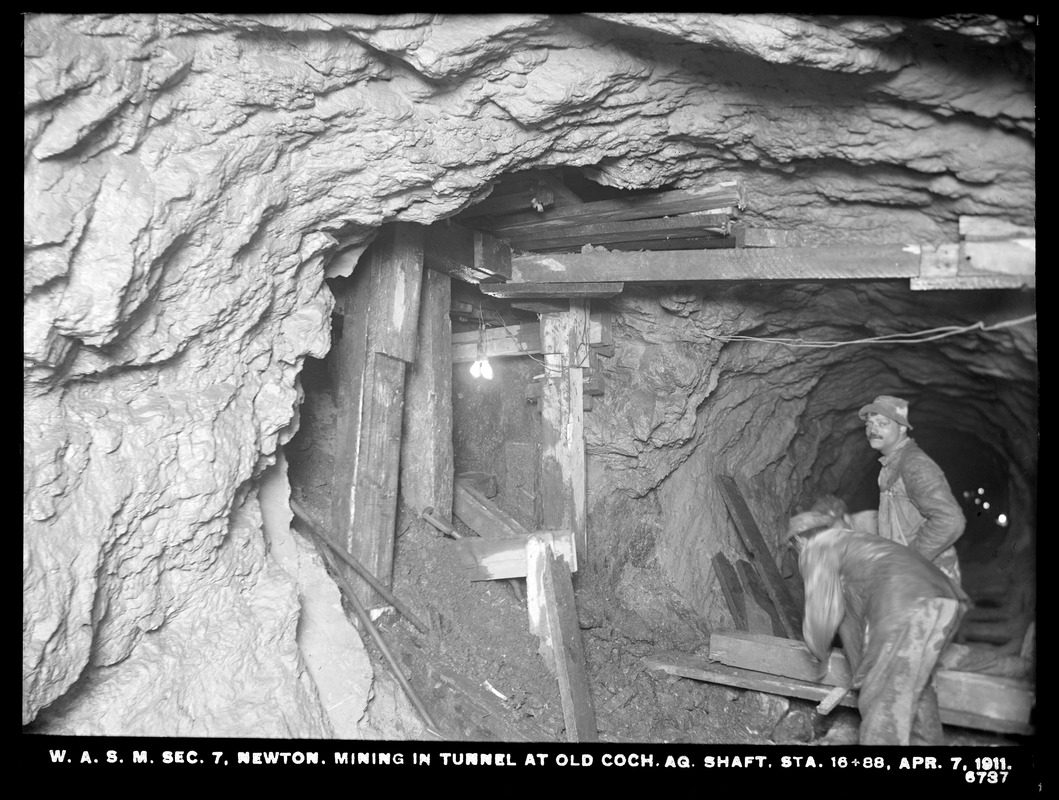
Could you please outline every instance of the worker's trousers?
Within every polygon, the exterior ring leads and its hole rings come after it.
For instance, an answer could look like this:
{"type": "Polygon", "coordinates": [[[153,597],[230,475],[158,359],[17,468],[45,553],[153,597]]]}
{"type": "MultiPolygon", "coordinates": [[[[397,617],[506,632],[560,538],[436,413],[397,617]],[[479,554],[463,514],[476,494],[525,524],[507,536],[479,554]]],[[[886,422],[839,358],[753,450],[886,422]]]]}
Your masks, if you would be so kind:
{"type": "Polygon", "coordinates": [[[923,601],[912,611],[905,625],[892,634],[882,647],[873,664],[861,666],[865,676],[858,695],[858,704],[861,714],[860,743],[867,745],[942,745],[943,737],[937,699],[933,684],[933,672],[941,651],[950,642],[961,615],[958,600],[945,598],[933,598],[923,601]]]}

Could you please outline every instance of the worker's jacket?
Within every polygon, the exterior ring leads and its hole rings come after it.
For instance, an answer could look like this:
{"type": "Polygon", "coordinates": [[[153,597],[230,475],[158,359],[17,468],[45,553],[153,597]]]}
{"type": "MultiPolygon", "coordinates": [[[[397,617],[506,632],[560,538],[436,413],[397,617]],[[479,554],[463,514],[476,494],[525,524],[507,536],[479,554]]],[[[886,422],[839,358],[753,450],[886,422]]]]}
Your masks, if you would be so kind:
{"type": "Polygon", "coordinates": [[[959,587],[961,583],[959,564],[954,544],[964,531],[966,519],[952,492],[941,468],[911,439],[906,439],[894,452],[880,459],[882,466],[879,476],[880,500],[877,531],[883,537],[911,547],[937,566],[959,587]]]}
{"type": "Polygon", "coordinates": [[[838,631],[854,677],[851,685],[856,689],[880,654],[899,637],[917,608],[932,598],[950,598],[966,608],[966,595],[937,568],[916,551],[874,535],[836,527],[813,535],[805,540],[795,539],[799,552],[799,567],[805,586],[803,638],[825,673],[833,637],[838,631]]]}

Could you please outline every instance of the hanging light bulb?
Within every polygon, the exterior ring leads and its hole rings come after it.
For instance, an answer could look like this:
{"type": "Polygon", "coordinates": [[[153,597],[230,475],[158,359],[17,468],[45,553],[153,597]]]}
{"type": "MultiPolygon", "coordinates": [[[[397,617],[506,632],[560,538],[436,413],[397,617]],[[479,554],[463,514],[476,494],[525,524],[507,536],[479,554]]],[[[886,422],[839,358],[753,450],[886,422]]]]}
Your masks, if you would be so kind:
{"type": "Polygon", "coordinates": [[[471,375],[475,378],[483,378],[490,381],[493,377],[493,372],[485,353],[485,343],[484,339],[485,331],[484,320],[480,306],[479,314],[480,318],[478,343],[477,352],[477,358],[470,368],[471,375]]]}

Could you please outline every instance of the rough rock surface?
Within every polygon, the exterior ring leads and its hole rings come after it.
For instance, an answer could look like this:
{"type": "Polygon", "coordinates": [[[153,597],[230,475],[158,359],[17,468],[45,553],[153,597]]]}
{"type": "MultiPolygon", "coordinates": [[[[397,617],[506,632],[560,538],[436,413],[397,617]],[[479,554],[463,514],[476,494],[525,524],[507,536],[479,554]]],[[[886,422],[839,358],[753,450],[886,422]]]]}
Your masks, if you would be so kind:
{"type": "MultiPolygon", "coordinates": [[[[262,537],[257,482],[297,427],[298,375],[305,358],[327,352],[332,300],[322,278],[328,262],[340,250],[363,247],[381,224],[396,220],[430,223],[481,199],[503,173],[544,165],[580,166],[601,183],[622,187],[686,186],[738,177],[750,187],[750,224],[798,230],[804,242],[952,240],[960,214],[984,214],[1032,225],[1034,205],[1032,31],[1022,22],[973,17],[910,21],[654,14],[630,17],[371,15],[39,15],[26,16],[24,46],[24,507],[23,724],[49,709],[50,724],[75,733],[315,736],[329,731],[296,641],[299,604],[291,576],[271,556],[262,537]],[[96,713],[131,684],[144,689],[124,710],[96,713]]],[[[663,354],[664,335],[644,359],[686,394],[660,399],[652,385],[640,389],[643,405],[623,410],[636,435],[609,434],[618,457],[637,461],[644,476],[621,479],[631,495],[685,492],[663,483],[679,461],[706,475],[711,460],[775,482],[804,479],[779,459],[815,377],[789,383],[782,406],[756,402],[768,380],[764,356],[738,364],[714,342],[704,352],[750,389],[717,388],[723,370],[701,375],[702,355],[686,347],[663,354]],[[781,433],[759,450],[738,442],[727,451],[708,423],[753,427],[774,413],[781,433]]],[[[1003,400],[1015,427],[1001,448],[1021,459],[1013,481],[1033,489],[1021,440],[1035,408],[1022,391],[1003,400]]],[[[808,416],[809,448],[830,441],[822,429],[855,407],[853,396],[808,416]]],[[[705,553],[678,564],[674,539],[658,555],[683,592],[693,583],[705,553]]],[[[1006,382],[1005,364],[982,365],[974,352],[952,360],[1006,382]]],[[[906,363],[901,377],[927,383],[935,368],[906,363]]],[[[689,508],[668,511],[665,529],[695,520],[689,508]]],[[[963,425],[993,424],[979,407],[969,407],[963,425]]],[[[653,547],[644,530],[625,547],[653,547]]],[[[1024,360],[1036,339],[1011,344],[1024,360]]],[[[653,324],[624,315],[629,330],[653,324]]],[[[725,314],[747,314],[734,299],[725,314]]],[[[701,328],[701,312],[681,319],[701,328]]]]}

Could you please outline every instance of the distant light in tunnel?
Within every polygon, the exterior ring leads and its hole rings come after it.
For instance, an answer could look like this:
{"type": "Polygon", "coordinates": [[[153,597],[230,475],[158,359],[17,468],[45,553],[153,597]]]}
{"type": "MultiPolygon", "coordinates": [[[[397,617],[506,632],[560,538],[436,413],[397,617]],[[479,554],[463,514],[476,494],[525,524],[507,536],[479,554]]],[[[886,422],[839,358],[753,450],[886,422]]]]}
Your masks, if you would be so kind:
{"type": "Polygon", "coordinates": [[[985,489],[980,487],[977,491],[978,495],[984,495],[985,491],[985,489]]]}
{"type": "Polygon", "coordinates": [[[997,522],[1001,527],[1006,527],[1008,523],[1008,519],[1006,514],[1001,513],[998,517],[997,522]]]}
{"type": "Polygon", "coordinates": [[[976,498],[975,501],[974,501],[976,505],[981,505],[982,502],[980,498],[976,498]]]}
{"type": "Polygon", "coordinates": [[[991,504],[987,501],[986,501],[982,503],[982,507],[985,509],[989,509],[991,504]]]}

